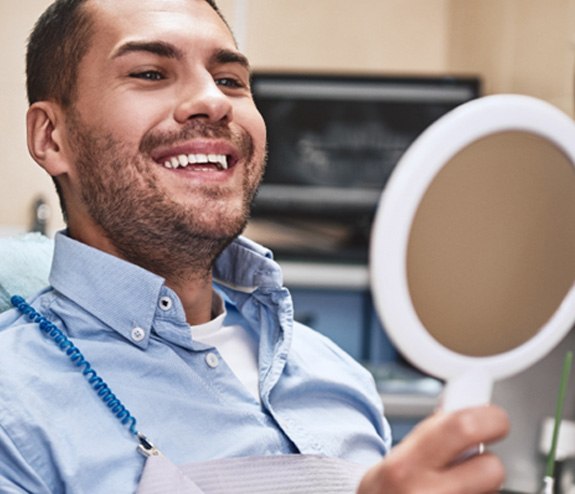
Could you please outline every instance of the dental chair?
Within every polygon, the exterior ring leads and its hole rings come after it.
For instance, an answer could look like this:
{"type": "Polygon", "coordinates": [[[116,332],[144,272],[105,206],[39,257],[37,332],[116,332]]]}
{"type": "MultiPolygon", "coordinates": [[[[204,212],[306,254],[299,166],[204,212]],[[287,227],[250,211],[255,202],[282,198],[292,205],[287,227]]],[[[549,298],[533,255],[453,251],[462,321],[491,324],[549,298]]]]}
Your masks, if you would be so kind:
{"type": "Polygon", "coordinates": [[[10,297],[17,294],[26,298],[38,292],[47,286],[53,251],[53,240],[39,233],[28,233],[22,235],[0,238],[0,312],[3,312],[11,307],[10,297]]]}

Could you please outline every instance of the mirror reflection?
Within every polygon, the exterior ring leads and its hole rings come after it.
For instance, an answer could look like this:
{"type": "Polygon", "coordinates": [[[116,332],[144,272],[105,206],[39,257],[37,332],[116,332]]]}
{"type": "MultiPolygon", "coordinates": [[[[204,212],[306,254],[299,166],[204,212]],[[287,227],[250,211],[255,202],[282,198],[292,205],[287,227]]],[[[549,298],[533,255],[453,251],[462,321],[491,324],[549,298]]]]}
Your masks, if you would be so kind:
{"type": "Polygon", "coordinates": [[[410,233],[407,256],[407,271],[409,290],[416,313],[433,338],[450,350],[469,356],[488,356],[503,353],[520,345],[532,337],[549,319],[560,304],[575,280],[575,168],[559,148],[541,137],[528,132],[506,131],[485,137],[464,148],[445,165],[428,188],[417,210],[410,233]]]}

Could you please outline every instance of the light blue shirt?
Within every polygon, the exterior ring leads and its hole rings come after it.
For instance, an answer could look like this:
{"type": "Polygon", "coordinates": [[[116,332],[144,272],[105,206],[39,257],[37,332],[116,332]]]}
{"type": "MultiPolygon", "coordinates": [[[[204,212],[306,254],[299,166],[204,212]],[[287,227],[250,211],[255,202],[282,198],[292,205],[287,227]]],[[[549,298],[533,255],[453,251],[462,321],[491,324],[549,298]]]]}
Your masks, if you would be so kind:
{"type": "MultiPolygon", "coordinates": [[[[63,330],[137,420],[137,426],[174,464],[185,464],[219,458],[294,453],[327,455],[369,465],[377,462],[390,446],[390,434],[374,384],[368,372],[322,335],[292,321],[293,309],[288,291],[282,287],[281,273],[268,250],[240,237],[221,254],[214,269],[214,287],[226,301],[228,324],[241,323],[259,342],[258,360],[261,404],[244,387],[214,349],[193,340],[180,301],[163,279],[141,268],[58,234],[50,279],[51,287],[30,301],[33,307],[63,330]]],[[[134,493],[146,458],[136,452],[135,436],[109,410],[68,357],[31,322],[14,309],[0,315],[0,493],[134,493]]]]}

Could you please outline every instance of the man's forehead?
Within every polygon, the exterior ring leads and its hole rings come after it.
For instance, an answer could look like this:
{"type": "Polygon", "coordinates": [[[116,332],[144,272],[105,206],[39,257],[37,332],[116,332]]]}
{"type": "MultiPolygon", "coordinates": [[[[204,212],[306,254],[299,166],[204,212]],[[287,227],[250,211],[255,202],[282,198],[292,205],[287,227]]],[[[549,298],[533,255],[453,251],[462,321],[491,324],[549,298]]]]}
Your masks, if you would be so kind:
{"type": "Polygon", "coordinates": [[[100,21],[107,23],[114,21],[123,21],[136,27],[137,22],[155,17],[159,19],[164,18],[168,22],[170,18],[187,17],[193,21],[199,22],[203,19],[209,19],[213,22],[219,23],[229,31],[228,27],[218,12],[205,0],[88,0],[86,6],[96,22],[100,21]]]}
{"type": "Polygon", "coordinates": [[[89,0],[87,6],[94,23],[94,33],[102,42],[123,43],[131,40],[162,39],[166,37],[183,40],[197,36],[202,36],[206,39],[212,37],[229,49],[235,49],[235,41],[229,28],[217,12],[204,0],[89,0]]]}
{"type": "Polygon", "coordinates": [[[112,13],[116,12],[131,11],[157,11],[159,12],[164,11],[168,12],[187,8],[196,5],[201,5],[215,12],[206,0],[88,0],[87,4],[95,8],[112,13]]]}

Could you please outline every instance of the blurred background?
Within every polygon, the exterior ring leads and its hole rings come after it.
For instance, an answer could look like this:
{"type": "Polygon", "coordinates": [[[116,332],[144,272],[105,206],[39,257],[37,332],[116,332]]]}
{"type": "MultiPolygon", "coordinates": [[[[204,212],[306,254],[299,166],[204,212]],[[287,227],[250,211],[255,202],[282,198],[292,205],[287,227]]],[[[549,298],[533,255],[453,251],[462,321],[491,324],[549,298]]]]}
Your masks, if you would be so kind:
{"type": "MultiPolygon", "coordinates": [[[[375,315],[369,291],[367,244],[375,205],[389,173],[409,143],[436,118],[461,102],[483,95],[512,92],[544,99],[572,117],[575,49],[575,0],[219,0],[219,4],[253,66],[255,99],[270,124],[270,165],[247,235],[273,248],[285,271],[285,279],[294,296],[298,318],[326,334],[374,372],[397,440],[437,406],[441,383],[416,371],[397,354],[375,315]],[[385,160],[385,169],[375,166],[385,160]]],[[[27,36],[40,13],[50,4],[49,0],[0,0],[0,45],[2,49],[0,143],[0,237],[36,229],[50,235],[64,227],[52,182],[27,154],[25,135],[24,53],[27,36]]],[[[553,414],[555,394],[565,348],[575,348],[575,336],[573,331],[556,351],[537,366],[496,386],[494,400],[510,410],[515,428],[510,438],[495,449],[503,456],[509,473],[506,488],[511,492],[536,492],[542,477],[544,458],[539,446],[543,419],[553,414]]],[[[560,467],[567,486],[575,473],[573,461],[567,457],[560,467]]],[[[571,389],[565,414],[572,421],[575,417],[575,398],[571,389]]]]}

